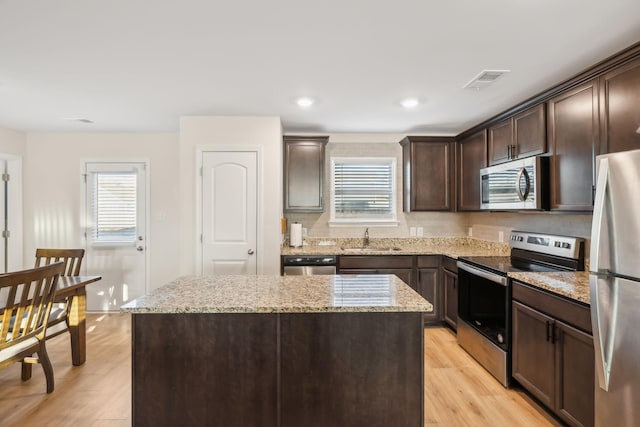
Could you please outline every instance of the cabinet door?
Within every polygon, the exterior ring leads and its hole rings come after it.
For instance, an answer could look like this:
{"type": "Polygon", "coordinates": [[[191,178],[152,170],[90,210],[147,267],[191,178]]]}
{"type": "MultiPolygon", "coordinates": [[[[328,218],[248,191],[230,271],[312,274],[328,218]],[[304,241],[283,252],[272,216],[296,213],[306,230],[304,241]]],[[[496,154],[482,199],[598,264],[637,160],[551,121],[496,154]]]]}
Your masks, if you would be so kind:
{"type": "Polygon", "coordinates": [[[455,330],[457,329],[458,298],[457,281],[457,274],[447,269],[443,269],[442,280],[443,284],[444,302],[443,307],[444,309],[443,320],[455,330]]]}
{"type": "Polygon", "coordinates": [[[512,149],[513,143],[513,123],[511,118],[510,118],[488,128],[488,134],[489,146],[488,150],[489,154],[489,164],[493,165],[505,162],[511,160],[513,157],[512,149]]]}
{"type": "Polygon", "coordinates": [[[559,95],[548,102],[548,139],[550,143],[551,159],[551,197],[550,204],[552,210],[575,211],[592,211],[594,182],[594,156],[598,147],[599,131],[597,105],[597,80],[593,80],[559,95]]]}
{"type": "Polygon", "coordinates": [[[424,314],[424,318],[425,322],[430,322],[442,320],[440,296],[440,290],[438,276],[439,268],[420,268],[418,271],[418,293],[433,305],[433,312],[424,314]]]}
{"type": "Polygon", "coordinates": [[[631,62],[604,75],[600,79],[600,116],[602,125],[601,152],[617,152],[631,150],[640,148],[640,58],[631,62]]]}
{"type": "Polygon", "coordinates": [[[512,376],[524,387],[549,408],[553,408],[555,404],[555,346],[551,339],[554,319],[513,300],[512,305],[512,376]]]}
{"type": "Polygon", "coordinates": [[[480,210],[480,169],[487,167],[487,144],[486,131],[482,130],[460,141],[458,145],[458,163],[457,172],[458,176],[457,207],[458,211],[476,211],[480,210]]]}
{"type": "Polygon", "coordinates": [[[594,389],[595,367],[594,345],[592,336],[559,321],[556,321],[556,356],[558,376],[556,380],[557,384],[557,396],[556,407],[560,416],[571,425],[594,426],[594,389]]]}
{"type": "Polygon", "coordinates": [[[546,127],[545,104],[540,104],[517,115],[513,118],[514,128],[514,142],[513,157],[522,158],[545,153],[547,145],[546,142],[546,127]]]}
{"type": "Polygon", "coordinates": [[[284,137],[284,211],[289,212],[320,212],[324,210],[324,150],[328,137],[284,137]]]}
{"type": "Polygon", "coordinates": [[[431,141],[427,142],[415,141],[408,137],[409,143],[403,141],[404,185],[404,211],[448,211],[452,209],[452,199],[451,195],[452,185],[451,173],[452,167],[452,142],[443,142],[431,141]]]}

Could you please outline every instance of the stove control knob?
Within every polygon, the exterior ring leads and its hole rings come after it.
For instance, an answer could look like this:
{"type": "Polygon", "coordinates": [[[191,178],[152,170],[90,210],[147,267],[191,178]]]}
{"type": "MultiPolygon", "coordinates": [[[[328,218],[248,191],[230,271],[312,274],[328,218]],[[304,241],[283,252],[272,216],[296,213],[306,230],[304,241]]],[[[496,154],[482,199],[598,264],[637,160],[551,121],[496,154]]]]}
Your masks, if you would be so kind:
{"type": "Polygon", "coordinates": [[[559,248],[560,246],[561,248],[561,242],[557,241],[554,243],[554,246],[559,248]]]}
{"type": "Polygon", "coordinates": [[[562,244],[562,248],[570,249],[571,247],[570,243],[565,242],[563,243],[562,244]]]}

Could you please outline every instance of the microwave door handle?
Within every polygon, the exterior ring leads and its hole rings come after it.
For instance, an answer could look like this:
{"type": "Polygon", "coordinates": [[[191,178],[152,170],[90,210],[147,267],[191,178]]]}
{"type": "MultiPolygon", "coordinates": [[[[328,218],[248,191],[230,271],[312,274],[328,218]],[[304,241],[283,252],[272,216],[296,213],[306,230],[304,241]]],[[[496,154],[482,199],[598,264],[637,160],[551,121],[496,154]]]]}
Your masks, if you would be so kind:
{"type": "Polygon", "coordinates": [[[516,180],[516,190],[519,200],[525,202],[529,194],[531,186],[530,177],[528,173],[523,166],[519,171],[516,180]],[[521,180],[524,175],[525,179],[525,189],[524,194],[521,190],[520,185],[521,180]]]}

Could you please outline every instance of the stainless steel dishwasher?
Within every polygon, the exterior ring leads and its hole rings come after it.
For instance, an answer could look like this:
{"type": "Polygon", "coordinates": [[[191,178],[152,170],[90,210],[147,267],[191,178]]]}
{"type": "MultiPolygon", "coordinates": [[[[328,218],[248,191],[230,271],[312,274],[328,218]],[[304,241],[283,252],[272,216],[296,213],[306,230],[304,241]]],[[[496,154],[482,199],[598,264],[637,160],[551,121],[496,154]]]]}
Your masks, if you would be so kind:
{"type": "Polygon", "coordinates": [[[334,255],[326,255],[298,256],[293,255],[291,256],[282,256],[283,275],[329,275],[336,274],[337,257],[334,255]]]}

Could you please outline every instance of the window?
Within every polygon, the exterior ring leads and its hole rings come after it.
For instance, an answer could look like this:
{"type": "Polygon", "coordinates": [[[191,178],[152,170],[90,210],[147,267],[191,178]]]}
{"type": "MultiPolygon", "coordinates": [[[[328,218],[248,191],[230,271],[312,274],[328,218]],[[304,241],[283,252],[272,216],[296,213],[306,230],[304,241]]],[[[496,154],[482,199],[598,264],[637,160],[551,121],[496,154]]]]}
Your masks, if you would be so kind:
{"type": "Polygon", "coordinates": [[[93,175],[92,186],[92,197],[90,201],[93,220],[93,227],[91,227],[91,241],[95,243],[127,243],[136,241],[137,227],[137,172],[97,172],[93,175]]]}
{"type": "Polygon", "coordinates": [[[331,214],[330,223],[356,223],[354,222],[397,224],[396,217],[396,158],[331,158],[331,214]]]}

